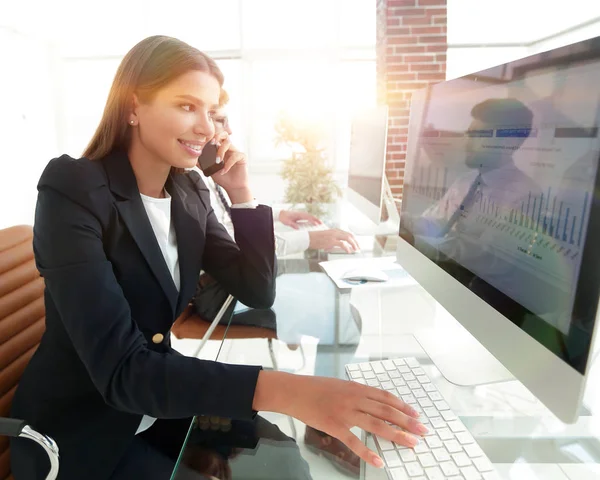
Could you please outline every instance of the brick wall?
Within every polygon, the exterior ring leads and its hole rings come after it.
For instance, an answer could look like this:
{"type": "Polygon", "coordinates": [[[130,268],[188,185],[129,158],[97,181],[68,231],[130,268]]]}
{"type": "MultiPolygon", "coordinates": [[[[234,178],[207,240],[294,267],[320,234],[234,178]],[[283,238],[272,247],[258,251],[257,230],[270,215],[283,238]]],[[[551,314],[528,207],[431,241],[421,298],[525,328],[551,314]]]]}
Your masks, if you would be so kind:
{"type": "Polygon", "coordinates": [[[446,0],[376,0],[377,16],[377,71],[378,103],[389,105],[389,120],[386,170],[388,179],[395,197],[401,198],[405,162],[410,98],[412,92],[429,84],[444,80],[446,71],[447,31],[447,15],[446,0]]]}

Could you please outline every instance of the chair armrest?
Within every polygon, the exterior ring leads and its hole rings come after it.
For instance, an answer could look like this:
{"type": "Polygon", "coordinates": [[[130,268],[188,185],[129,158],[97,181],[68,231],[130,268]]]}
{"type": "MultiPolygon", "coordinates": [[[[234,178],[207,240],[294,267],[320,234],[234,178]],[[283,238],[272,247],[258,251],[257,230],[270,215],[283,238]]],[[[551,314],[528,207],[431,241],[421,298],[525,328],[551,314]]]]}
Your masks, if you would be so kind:
{"type": "Polygon", "coordinates": [[[59,468],[59,450],[55,441],[49,437],[41,434],[33,429],[23,420],[8,418],[4,418],[0,417],[0,435],[4,436],[25,438],[33,441],[43,448],[48,456],[50,463],[50,470],[45,480],[55,480],[58,474],[59,468]]]}

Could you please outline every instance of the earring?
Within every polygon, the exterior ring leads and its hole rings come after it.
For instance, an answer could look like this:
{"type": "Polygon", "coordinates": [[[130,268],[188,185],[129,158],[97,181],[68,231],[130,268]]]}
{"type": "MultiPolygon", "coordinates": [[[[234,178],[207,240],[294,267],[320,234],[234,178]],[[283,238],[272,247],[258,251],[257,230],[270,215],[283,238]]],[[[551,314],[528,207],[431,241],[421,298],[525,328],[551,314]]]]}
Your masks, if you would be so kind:
{"type": "Polygon", "coordinates": [[[134,120],[130,120],[130,122],[128,122],[132,125],[134,125],[134,120]]]}

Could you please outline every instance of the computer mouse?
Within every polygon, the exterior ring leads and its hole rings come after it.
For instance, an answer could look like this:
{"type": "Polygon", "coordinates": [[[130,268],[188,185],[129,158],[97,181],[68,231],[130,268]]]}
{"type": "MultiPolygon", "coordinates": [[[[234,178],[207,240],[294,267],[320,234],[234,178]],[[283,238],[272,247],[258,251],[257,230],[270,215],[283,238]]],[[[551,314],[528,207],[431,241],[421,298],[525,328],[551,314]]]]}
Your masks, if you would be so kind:
{"type": "Polygon", "coordinates": [[[341,277],[342,279],[352,281],[359,281],[384,282],[389,279],[388,275],[384,272],[375,268],[363,267],[360,268],[352,269],[345,272],[341,277]]]}

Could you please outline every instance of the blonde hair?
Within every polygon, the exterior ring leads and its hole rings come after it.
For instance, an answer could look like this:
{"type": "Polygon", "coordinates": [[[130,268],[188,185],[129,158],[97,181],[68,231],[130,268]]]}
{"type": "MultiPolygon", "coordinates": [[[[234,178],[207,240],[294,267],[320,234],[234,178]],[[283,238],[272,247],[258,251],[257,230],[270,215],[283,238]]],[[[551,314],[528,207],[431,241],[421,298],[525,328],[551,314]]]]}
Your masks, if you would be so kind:
{"type": "Polygon", "coordinates": [[[141,41],[126,54],[118,68],[109,93],[101,121],[83,154],[87,159],[96,160],[102,158],[116,150],[126,150],[129,146],[131,138],[131,130],[128,125],[128,119],[133,103],[133,95],[136,94],[141,102],[151,101],[158,91],[186,72],[196,70],[208,73],[218,80],[220,86],[223,86],[223,75],[214,60],[204,53],[182,41],[168,36],[152,36],[141,41]]]}

